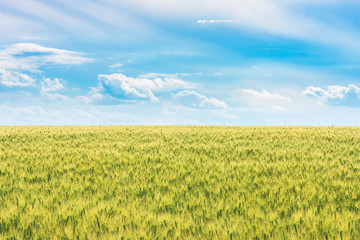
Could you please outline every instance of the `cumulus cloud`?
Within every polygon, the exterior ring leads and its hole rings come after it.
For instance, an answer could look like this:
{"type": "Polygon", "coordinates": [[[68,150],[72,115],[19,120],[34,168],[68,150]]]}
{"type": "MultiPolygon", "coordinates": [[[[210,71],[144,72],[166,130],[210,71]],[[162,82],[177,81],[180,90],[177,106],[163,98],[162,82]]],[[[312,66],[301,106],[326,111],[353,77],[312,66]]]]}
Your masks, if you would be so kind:
{"type": "Polygon", "coordinates": [[[26,71],[37,72],[41,66],[53,64],[68,65],[76,65],[91,61],[92,59],[84,57],[82,53],[59,49],[53,48],[44,47],[38,44],[30,43],[19,43],[17,44],[13,44],[2,50],[0,50],[0,68],[6,69],[26,71]]]}
{"type": "Polygon", "coordinates": [[[177,101],[179,102],[183,105],[196,108],[221,108],[223,109],[228,108],[227,104],[213,97],[209,98],[206,96],[202,95],[197,92],[193,90],[184,90],[172,95],[174,96],[176,102],[177,101]]]}
{"type": "Polygon", "coordinates": [[[0,69],[0,82],[1,84],[9,87],[13,87],[17,86],[24,87],[33,85],[35,81],[33,78],[26,74],[15,72],[7,71],[3,69],[0,69]]]}
{"type": "Polygon", "coordinates": [[[313,96],[318,98],[322,101],[326,103],[337,105],[360,105],[360,88],[353,84],[351,84],[347,86],[333,85],[328,86],[327,89],[324,89],[319,87],[309,86],[306,90],[302,92],[304,95],[313,96]]]}
{"type": "Polygon", "coordinates": [[[203,20],[202,21],[201,19],[197,21],[198,24],[213,23],[232,23],[236,21],[232,20],[224,19],[203,20]]]}
{"type": "Polygon", "coordinates": [[[148,78],[136,78],[128,77],[122,74],[113,74],[109,75],[98,75],[99,85],[99,91],[103,90],[107,93],[114,97],[121,99],[139,99],[155,101],[159,101],[158,97],[155,96],[155,94],[160,93],[164,93],[193,87],[192,84],[176,78],[161,78],[157,77],[152,79],[148,78]]]}

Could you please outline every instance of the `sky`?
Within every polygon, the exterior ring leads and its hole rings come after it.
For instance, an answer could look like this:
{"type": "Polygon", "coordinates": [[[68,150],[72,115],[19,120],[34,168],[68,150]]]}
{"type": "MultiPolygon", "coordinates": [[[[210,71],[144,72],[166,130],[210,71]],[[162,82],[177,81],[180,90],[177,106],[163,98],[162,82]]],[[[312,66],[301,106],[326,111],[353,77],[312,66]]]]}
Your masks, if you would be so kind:
{"type": "Polygon", "coordinates": [[[0,0],[0,125],[233,125],[360,126],[360,0],[142,0],[0,0]]]}

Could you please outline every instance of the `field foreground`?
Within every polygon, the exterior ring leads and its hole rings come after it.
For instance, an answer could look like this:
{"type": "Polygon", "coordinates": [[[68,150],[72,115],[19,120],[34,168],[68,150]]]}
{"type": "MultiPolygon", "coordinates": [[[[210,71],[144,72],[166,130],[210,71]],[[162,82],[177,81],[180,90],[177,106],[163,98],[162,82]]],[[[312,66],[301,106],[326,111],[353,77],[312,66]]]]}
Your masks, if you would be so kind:
{"type": "Polygon", "coordinates": [[[150,239],[159,238],[202,239],[360,239],[360,128],[300,127],[0,127],[0,239],[120,239],[150,239]]]}

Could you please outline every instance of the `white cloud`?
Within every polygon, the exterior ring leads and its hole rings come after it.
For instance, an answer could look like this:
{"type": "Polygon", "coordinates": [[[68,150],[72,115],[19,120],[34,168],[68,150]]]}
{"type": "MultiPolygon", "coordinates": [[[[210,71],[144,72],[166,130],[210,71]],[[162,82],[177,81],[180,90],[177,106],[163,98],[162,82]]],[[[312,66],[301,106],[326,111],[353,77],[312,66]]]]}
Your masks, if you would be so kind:
{"type": "Polygon", "coordinates": [[[283,96],[276,93],[271,93],[266,90],[262,90],[261,92],[253,90],[254,89],[242,89],[243,92],[251,95],[255,97],[264,99],[273,100],[285,100],[290,101],[292,100],[288,97],[283,96]]]}
{"type": "Polygon", "coordinates": [[[272,110],[277,111],[283,111],[286,110],[282,107],[275,105],[272,107],[272,110]]]}
{"type": "Polygon", "coordinates": [[[355,93],[360,96],[360,88],[352,84],[351,84],[346,87],[344,86],[334,85],[328,86],[326,90],[323,89],[318,87],[310,86],[304,91],[303,90],[303,94],[308,95],[320,97],[326,100],[327,99],[334,99],[338,98],[341,99],[345,98],[347,94],[351,92],[355,93]]]}
{"type": "Polygon", "coordinates": [[[53,92],[58,91],[64,88],[64,85],[60,82],[63,81],[63,80],[56,78],[54,80],[48,79],[50,78],[45,78],[41,83],[41,92],[40,90],[41,95],[52,100],[57,100],[64,101],[69,99],[69,98],[61,94],[57,93],[53,93],[53,92]]]}
{"type": "Polygon", "coordinates": [[[278,93],[270,92],[264,89],[262,91],[258,91],[251,89],[237,89],[232,92],[229,99],[242,105],[246,106],[247,111],[264,112],[285,111],[285,109],[288,109],[289,105],[292,104],[292,100],[290,97],[279,94],[278,93]]]}
{"type": "Polygon", "coordinates": [[[80,102],[85,104],[96,103],[102,102],[102,101],[106,100],[106,98],[103,94],[99,93],[100,88],[92,88],[92,90],[90,91],[88,96],[76,96],[75,99],[80,102]]]}
{"type": "Polygon", "coordinates": [[[19,39],[27,41],[47,41],[50,39],[41,36],[37,36],[31,35],[21,34],[19,38],[19,39]]]}
{"type": "Polygon", "coordinates": [[[186,106],[188,106],[196,108],[221,108],[225,109],[228,108],[227,104],[213,97],[209,98],[203,95],[202,95],[195,91],[191,90],[184,90],[172,95],[173,96],[177,102],[178,101],[182,104],[186,106]]]}
{"type": "Polygon", "coordinates": [[[146,78],[136,78],[128,77],[122,74],[112,74],[110,75],[99,75],[98,77],[100,90],[103,90],[107,93],[114,97],[121,99],[141,99],[155,101],[159,100],[155,95],[155,93],[164,93],[182,89],[191,88],[193,87],[192,84],[176,78],[156,78],[152,79],[146,78]]]}
{"type": "Polygon", "coordinates": [[[110,64],[110,68],[118,68],[123,67],[123,64],[121,63],[116,63],[111,65],[110,64]]]}
{"type": "Polygon", "coordinates": [[[61,94],[56,93],[42,92],[41,91],[41,95],[49,99],[54,100],[56,100],[65,101],[70,99],[68,97],[61,94]]]}
{"type": "MultiPolygon", "coordinates": [[[[44,47],[38,44],[30,43],[19,43],[8,46],[4,49],[0,50],[0,83],[8,87],[19,86],[25,87],[35,85],[35,79],[29,76],[27,72],[36,73],[41,72],[40,67],[53,64],[72,65],[77,65],[86,62],[91,61],[91,59],[82,56],[82,53],[53,48],[44,47]]],[[[45,78],[42,84],[41,91],[44,92],[59,90],[63,86],[58,79],[52,80],[45,78]]]]}
{"type": "Polygon", "coordinates": [[[152,78],[150,79],[157,78],[174,78],[178,77],[179,74],[175,73],[175,74],[157,73],[145,73],[147,74],[143,74],[138,77],[143,78],[152,78]]]}
{"type": "Polygon", "coordinates": [[[34,84],[35,80],[28,75],[23,73],[7,71],[3,69],[0,69],[0,83],[3,85],[10,87],[18,86],[23,87],[30,86],[34,84]]]}
{"type": "Polygon", "coordinates": [[[44,47],[38,44],[30,43],[19,43],[17,44],[13,44],[2,50],[0,50],[0,68],[6,69],[10,69],[28,71],[37,72],[38,68],[42,66],[51,64],[72,65],[77,65],[93,60],[82,56],[82,53],[59,49],[53,48],[44,47]]]}
{"type": "Polygon", "coordinates": [[[302,92],[304,95],[313,96],[319,98],[322,102],[334,105],[339,105],[356,106],[360,105],[360,88],[353,84],[346,86],[334,85],[328,86],[327,89],[323,89],[319,87],[309,86],[306,90],[302,92]]]}
{"type": "Polygon", "coordinates": [[[197,22],[198,24],[213,23],[231,23],[235,22],[234,20],[230,20],[224,19],[221,20],[219,19],[215,20],[198,20],[197,22]]]}
{"type": "Polygon", "coordinates": [[[211,76],[220,77],[218,76],[222,76],[225,75],[221,72],[216,72],[208,74],[211,76]]]}
{"type": "Polygon", "coordinates": [[[196,73],[169,73],[171,74],[165,73],[149,73],[140,75],[141,78],[174,78],[176,79],[180,77],[194,76],[198,76],[199,77],[203,76],[203,74],[198,72],[194,72],[196,73]]]}
{"type": "Polygon", "coordinates": [[[60,82],[61,80],[57,78],[53,79],[55,80],[48,79],[50,78],[46,78],[42,81],[41,85],[42,83],[41,91],[43,92],[47,92],[56,91],[60,90],[64,88],[63,84],[60,82]]]}

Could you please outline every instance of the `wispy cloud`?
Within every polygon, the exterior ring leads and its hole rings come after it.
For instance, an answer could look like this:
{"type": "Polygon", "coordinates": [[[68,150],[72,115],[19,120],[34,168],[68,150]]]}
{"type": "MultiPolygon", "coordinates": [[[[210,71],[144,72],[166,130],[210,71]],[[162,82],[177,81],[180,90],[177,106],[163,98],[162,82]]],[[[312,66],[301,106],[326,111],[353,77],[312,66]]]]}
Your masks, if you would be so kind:
{"type": "MultiPolygon", "coordinates": [[[[4,42],[12,41],[17,40],[30,35],[36,35],[41,33],[45,31],[46,27],[40,23],[35,20],[22,15],[14,14],[10,12],[5,10],[2,5],[3,1],[0,4],[0,16],[1,22],[0,27],[0,31],[2,34],[0,40],[4,42]]],[[[29,39],[25,40],[29,42],[29,39]]]]}
{"type": "Polygon", "coordinates": [[[140,75],[141,78],[175,78],[191,76],[203,76],[203,74],[198,72],[193,73],[159,73],[148,73],[140,75]]]}
{"type": "Polygon", "coordinates": [[[0,51],[0,68],[7,69],[33,71],[31,72],[38,71],[39,67],[46,65],[52,64],[69,65],[76,65],[91,61],[92,59],[83,56],[83,53],[54,48],[44,47],[38,44],[30,43],[20,43],[11,45],[0,51]]]}
{"type": "MultiPolygon", "coordinates": [[[[150,23],[143,20],[145,15],[148,19],[170,19],[182,22],[186,20],[195,21],[200,24],[223,23],[232,23],[241,29],[252,29],[281,36],[310,41],[325,43],[348,49],[359,49],[359,44],[360,33],[353,23],[342,18],[334,24],[329,18],[323,18],[315,14],[308,14],[303,10],[309,6],[314,9],[333,8],[337,6],[351,8],[358,5],[357,1],[350,0],[338,1],[293,1],[271,0],[244,0],[240,1],[226,0],[197,1],[183,0],[166,1],[150,0],[117,1],[113,0],[97,1],[90,1],[79,0],[75,2],[69,1],[44,2],[28,0],[19,4],[15,1],[5,0],[0,3],[0,7],[12,10],[5,13],[0,13],[0,17],[3,21],[0,28],[7,32],[11,33],[13,29],[26,30],[25,26],[27,21],[34,25],[33,29],[47,29],[50,33],[52,26],[65,32],[71,32],[94,37],[108,32],[112,34],[122,34],[123,38],[133,40],[139,37],[139,34],[151,35],[155,32],[150,23]],[[106,31],[110,29],[115,31],[106,31]]],[[[29,35],[42,32],[38,31],[25,33],[29,35]]],[[[334,14],[334,18],[339,18],[335,11],[328,14],[334,14]]]]}
{"type": "Polygon", "coordinates": [[[133,0],[129,5],[140,10],[147,15],[151,15],[157,18],[184,20],[185,19],[198,19],[198,23],[217,23],[232,21],[241,29],[252,29],[280,36],[310,41],[325,43],[348,49],[360,48],[360,44],[358,41],[360,34],[356,28],[351,28],[349,24],[343,23],[334,24],[326,18],[322,18],[314,14],[306,14],[302,9],[309,6],[320,10],[328,6],[333,7],[341,4],[341,7],[346,6],[350,8],[358,4],[356,1],[349,0],[341,1],[290,1],[268,0],[246,0],[240,1],[226,0],[220,1],[216,0],[206,1],[176,0],[172,1],[166,1],[150,0],[146,1],[140,0],[133,0]],[[332,36],[338,36],[336,39],[332,36]]]}
{"type": "Polygon", "coordinates": [[[116,63],[111,65],[110,64],[110,68],[114,69],[115,68],[120,68],[124,66],[124,64],[122,63],[116,63]]]}
{"type": "Polygon", "coordinates": [[[211,20],[198,20],[197,22],[198,24],[213,23],[231,23],[235,22],[234,20],[222,19],[213,19],[211,20]]]}
{"type": "Polygon", "coordinates": [[[3,0],[0,5],[17,13],[16,16],[20,15],[23,16],[28,16],[28,18],[33,20],[36,19],[38,23],[42,24],[45,23],[50,28],[54,26],[67,29],[80,30],[95,31],[96,29],[88,22],[84,19],[78,14],[72,14],[66,11],[65,12],[63,8],[59,8],[58,5],[51,3],[47,1],[43,2],[39,1],[31,0],[22,1],[20,5],[17,1],[3,0]]]}
{"type": "Polygon", "coordinates": [[[45,37],[32,35],[21,34],[19,38],[20,40],[31,41],[48,41],[49,39],[45,37]]]}

